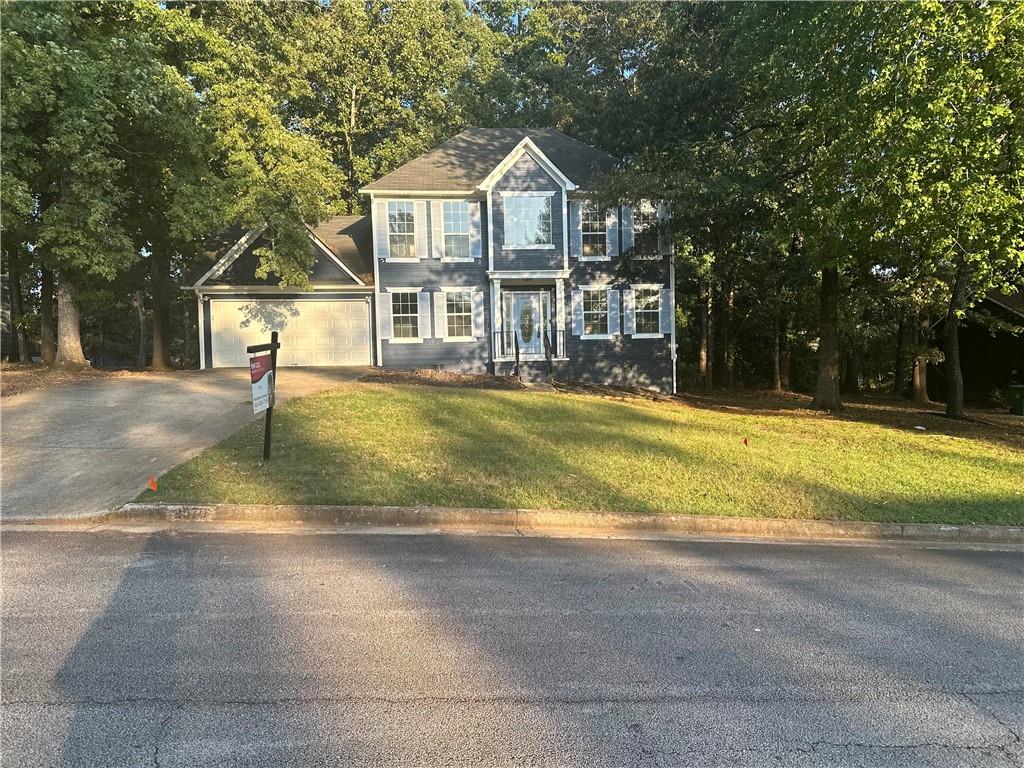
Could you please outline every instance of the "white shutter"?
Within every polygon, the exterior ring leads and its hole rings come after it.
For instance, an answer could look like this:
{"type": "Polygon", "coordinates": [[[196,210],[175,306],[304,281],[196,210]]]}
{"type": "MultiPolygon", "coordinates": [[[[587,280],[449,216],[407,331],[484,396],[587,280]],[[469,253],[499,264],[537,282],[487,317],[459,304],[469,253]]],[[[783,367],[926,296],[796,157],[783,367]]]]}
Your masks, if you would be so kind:
{"type": "Polygon", "coordinates": [[[430,205],[431,233],[432,248],[431,250],[433,258],[440,259],[444,256],[443,202],[441,201],[432,201],[430,205]]]}
{"type": "Polygon", "coordinates": [[[610,289],[607,293],[608,299],[608,333],[611,335],[618,335],[620,331],[620,326],[619,291],[610,289]]]}
{"type": "Polygon", "coordinates": [[[583,253],[582,244],[582,213],[581,209],[582,203],[579,201],[569,201],[570,239],[570,256],[577,259],[581,258],[583,253]]]}
{"type": "Polygon", "coordinates": [[[387,207],[387,202],[378,200],[374,203],[372,215],[374,231],[375,249],[375,257],[381,259],[385,259],[389,258],[389,237],[387,207]]]}
{"type": "Polygon", "coordinates": [[[481,210],[479,201],[470,201],[468,205],[470,221],[470,255],[473,259],[477,259],[481,258],[482,251],[481,244],[481,210]]]}
{"type": "Polygon", "coordinates": [[[430,328],[430,321],[431,317],[430,306],[431,303],[430,294],[422,291],[417,294],[418,310],[418,324],[419,338],[424,339],[431,338],[430,328]]]}
{"type": "Polygon", "coordinates": [[[660,316],[660,331],[664,334],[669,334],[672,332],[674,323],[674,299],[672,290],[664,287],[661,291],[660,316]]]}
{"type": "Polygon", "coordinates": [[[415,254],[417,259],[427,258],[429,253],[428,249],[429,245],[428,241],[427,222],[427,208],[426,201],[414,201],[414,232],[415,254]]]}
{"type": "Polygon", "coordinates": [[[446,304],[446,294],[443,290],[433,293],[434,315],[434,338],[443,339],[447,337],[446,304]]]}
{"type": "Polygon", "coordinates": [[[631,336],[635,333],[635,294],[633,288],[622,290],[623,318],[623,334],[631,336]]]}
{"type": "Polygon", "coordinates": [[[392,336],[392,324],[391,295],[387,293],[377,293],[377,309],[380,332],[381,339],[390,339],[392,336]]]}
{"type": "Polygon", "coordinates": [[[670,219],[668,202],[660,201],[657,207],[657,211],[659,226],[658,247],[660,256],[671,254],[672,248],[669,227],[670,219]]]}
{"type": "Polygon", "coordinates": [[[576,336],[582,336],[584,328],[583,315],[583,310],[582,291],[574,288],[571,292],[572,332],[576,336]]]}
{"type": "Polygon", "coordinates": [[[634,228],[634,221],[633,208],[629,206],[623,206],[622,227],[622,247],[623,253],[628,253],[635,247],[634,228]]]}
{"type": "Polygon", "coordinates": [[[475,338],[484,338],[485,332],[484,293],[481,291],[474,291],[472,295],[473,323],[473,334],[475,338]]]}
{"type": "Polygon", "coordinates": [[[611,208],[606,211],[606,253],[608,258],[615,258],[619,256],[619,226],[617,209],[611,208]]]}

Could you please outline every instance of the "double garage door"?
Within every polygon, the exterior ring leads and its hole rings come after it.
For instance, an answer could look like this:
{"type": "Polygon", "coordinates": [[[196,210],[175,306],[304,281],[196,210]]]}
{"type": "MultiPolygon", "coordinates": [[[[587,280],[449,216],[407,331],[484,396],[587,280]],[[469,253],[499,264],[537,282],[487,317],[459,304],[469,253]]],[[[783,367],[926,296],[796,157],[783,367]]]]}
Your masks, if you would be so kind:
{"type": "Polygon", "coordinates": [[[369,301],[361,297],[347,300],[277,299],[261,299],[239,300],[215,299],[210,301],[212,367],[248,367],[246,346],[268,342],[271,330],[278,330],[281,348],[278,354],[278,364],[284,366],[342,366],[369,365],[371,361],[371,329],[369,301]]]}

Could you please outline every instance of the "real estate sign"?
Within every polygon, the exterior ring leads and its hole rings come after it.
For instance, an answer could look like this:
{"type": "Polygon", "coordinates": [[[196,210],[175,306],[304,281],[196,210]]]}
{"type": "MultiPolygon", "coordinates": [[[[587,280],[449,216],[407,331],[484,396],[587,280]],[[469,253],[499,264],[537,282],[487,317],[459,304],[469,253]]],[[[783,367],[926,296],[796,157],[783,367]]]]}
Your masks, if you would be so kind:
{"type": "Polygon", "coordinates": [[[252,391],[252,402],[254,414],[262,413],[274,404],[274,373],[272,367],[272,359],[270,354],[257,355],[250,358],[250,372],[252,391]]]}

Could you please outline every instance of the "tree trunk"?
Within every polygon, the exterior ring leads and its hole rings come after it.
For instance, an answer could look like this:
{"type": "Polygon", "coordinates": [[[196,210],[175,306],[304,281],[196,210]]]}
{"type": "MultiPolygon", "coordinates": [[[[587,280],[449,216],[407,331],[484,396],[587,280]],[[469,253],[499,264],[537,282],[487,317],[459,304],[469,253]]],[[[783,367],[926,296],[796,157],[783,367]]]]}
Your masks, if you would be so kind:
{"type": "Polygon", "coordinates": [[[170,311],[167,287],[167,279],[168,267],[166,258],[156,252],[152,255],[153,263],[153,272],[152,365],[153,370],[168,370],[172,367],[170,357],[170,311]]]}
{"type": "Polygon", "coordinates": [[[894,367],[894,379],[892,393],[896,395],[902,396],[904,386],[908,377],[906,348],[907,324],[905,318],[901,316],[898,323],[894,367]]]}
{"type": "Polygon", "coordinates": [[[782,369],[781,362],[782,340],[781,320],[777,312],[775,319],[775,333],[773,337],[772,352],[773,374],[773,391],[780,392],[783,390],[782,383],[782,369]]]}
{"type": "Polygon", "coordinates": [[[699,355],[699,371],[706,392],[711,392],[713,388],[713,334],[712,311],[712,297],[710,285],[702,280],[699,287],[700,346],[699,355]]]}
{"type": "Polygon", "coordinates": [[[9,263],[7,273],[10,310],[10,348],[6,350],[9,362],[30,361],[30,352],[28,347],[25,343],[24,334],[19,328],[19,320],[23,313],[22,308],[20,277],[13,265],[9,263]]]}
{"type": "Polygon", "coordinates": [[[56,328],[54,320],[54,276],[52,271],[44,267],[41,271],[40,329],[41,360],[45,365],[53,365],[56,359],[57,348],[56,341],[56,328]]]}
{"type": "Polygon", "coordinates": [[[779,354],[780,360],[780,379],[782,391],[791,391],[790,376],[790,370],[791,352],[789,335],[789,331],[791,320],[787,313],[783,318],[779,340],[780,350],[779,354]]]}
{"type": "Polygon", "coordinates": [[[723,358],[726,387],[733,388],[735,384],[735,348],[733,328],[734,312],[734,289],[730,286],[725,293],[725,303],[723,319],[723,358]]]}
{"type": "Polygon", "coordinates": [[[840,365],[839,342],[838,296],[839,291],[838,270],[836,266],[828,266],[822,269],[822,280],[820,298],[820,332],[818,352],[818,369],[817,384],[813,407],[819,410],[837,411],[841,405],[839,389],[839,369],[840,365]]]}
{"type": "Polygon", "coordinates": [[[88,366],[81,344],[80,325],[80,317],[76,302],[77,290],[73,284],[65,275],[60,275],[57,287],[57,347],[54,365],[65,368],[79,368],[88,366]]]}
{"type": "MultiPolygon", "coordinates": [[[[918,405],[930,405],[927,383],[927,371],[928,359],[927,355],[917,355],[913,364],[913,402],[918,405]]],[[[926,312],[921,311],[918,315],[917,344],[922,347],[926,347],[930,333],[930,318],[926,312]]]]}
{"type": "Polygon", "coordinates": [[[946,412],[948,416],[960,418],[964,416],[964,385],[959,353],[958,317],[956,313],[962,308],[966,298],[967,275],[965,267],[958,269],[945,320],[944,335],[944,350],[947,391],[946,404],[946,412]]]}
{"type": "Polygon", "coordinates": [[[146,366],[146,342],[147,338],[144,299],[144,295],[142,290],[136,290],[132,300],[132,306],[136,307],[139,327],[138,345],[137,354],[136,367],[143,370],[146,366]]]}
{"type": "Polygon", "coordinates": [[[845,361],[844,374],[842,381],[842,392],[845,394],[857,395],[861,392],[859,380],[859,361],[856,354],[849,350],[844,356],[845,361]]]}

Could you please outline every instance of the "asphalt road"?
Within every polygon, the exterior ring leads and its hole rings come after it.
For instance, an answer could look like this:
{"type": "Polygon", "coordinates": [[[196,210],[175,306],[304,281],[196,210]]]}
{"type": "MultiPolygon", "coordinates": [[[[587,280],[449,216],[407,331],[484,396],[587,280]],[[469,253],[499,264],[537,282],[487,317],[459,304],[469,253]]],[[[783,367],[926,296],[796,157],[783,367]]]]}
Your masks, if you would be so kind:
{"type": "Polygon", "coordinates": [[[883,546],[473,537],[158,532],[145,534],[7,531],[3,536],[2,733],[4,766],[81,765],[112,766],[370,765],[985,766],[1021,765],[1024,719],[1022,561],[1021,553],[883,546]]]}
{"type": "MultiPolygon", "coordinates": [[[[96,380],[68,386],[32,391],[0,399],[3,425],[3,444],[0,456],[3,519],[85,515],[104,512],[144,492],[149,476],[158,476],[253,421],[249,372],[241,368],[199,371],[181,371],[96,380]]],[[[278,400],[315,393],[365,374],[366,368],[282,368],[278,375],[278,400]]]]}

